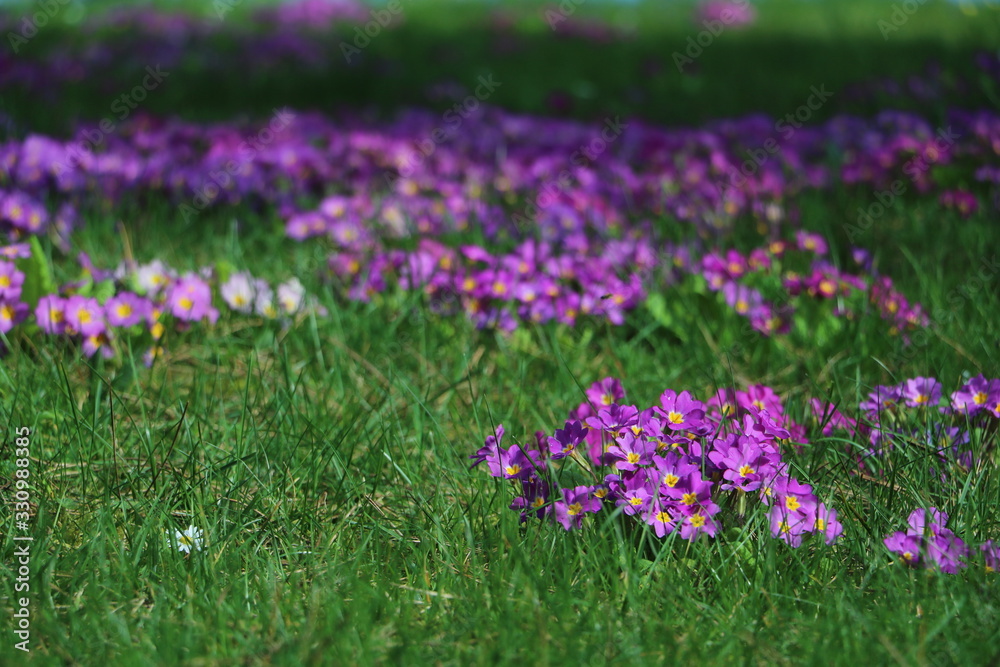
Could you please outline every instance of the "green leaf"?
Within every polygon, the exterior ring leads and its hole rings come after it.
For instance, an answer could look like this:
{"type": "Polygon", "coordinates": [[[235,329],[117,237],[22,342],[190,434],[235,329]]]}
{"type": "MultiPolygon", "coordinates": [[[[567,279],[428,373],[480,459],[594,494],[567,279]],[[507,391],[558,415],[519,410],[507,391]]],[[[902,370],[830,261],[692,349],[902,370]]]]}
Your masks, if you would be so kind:
{"type": "Polygon", "coordinates": [[[29,240],[31,251],[30,257],[17,259],[14,264],[25,276],[21,298],[32,310],[36,307],[38,302],[43,296],[56,293],[57,289],[52,273],[52,269],[37,237],[32,235],[29,240]]]}
{"type": "Polygon", "coordinates": [[[106,280],[94,285],[93,293],[93,297],[97,299],[100,304],[104,305],[109,299],[115,295],[115,286],[113,280],[106,280]]]}
{"type": "Polygon", "coordinates": [[[662,293],[652,293],[647,298],[645,304],[647,309],[653,317],[655,321],[667,328],[671,328],[674,323],[673,315],[668,310],[665,297],[662,293]]]}
{"type": "Polygon", "coordinates": [[[222,260],[216,263],[215,268],[216,275],[218,279],[219,284],[223,284],[228,281],[231,275],[237,272],[237,268],[231,263],[225,260],[222,260]]]}

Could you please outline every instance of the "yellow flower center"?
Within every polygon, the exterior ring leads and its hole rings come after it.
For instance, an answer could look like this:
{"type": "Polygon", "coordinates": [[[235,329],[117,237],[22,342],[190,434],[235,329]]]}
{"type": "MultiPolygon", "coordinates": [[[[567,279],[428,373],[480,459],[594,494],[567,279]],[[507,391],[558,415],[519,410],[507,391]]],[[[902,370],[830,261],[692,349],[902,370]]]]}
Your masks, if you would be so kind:
{"type": "Polygon", "coordinates": [[[977,392],[973,397],[974,402],[978,405],[983,405],[987,401],[987,397],[986,393],[982,392],[977,392]]]}
{"type": "Polygon", "coordinates": [[[700,514],[695,514],[690,517],[690,521],[691,525],[697,528],[704,526],[706,522],[706,518],[700,514]]]}
{"type": "Polygon", "coordinates": [[[505,468],[505,472],[509,475],[513,476],[518,474],[521,470],[521,466],[517,464],[513,464],[505,468]]]}
{"type": "Polygon", "coordinates": [[[786,508],[793,511],[802,506],[795,496],[787,496],[785,502],[786,508]]]}
{"type": "Polygon", "coordinates": [[[697,493],[689,492],[682,495],[682,501],[684,504],[691,505],[695,504],[697,501],[697,493]]]}
{"type": "Polygon", "coordinates": [[[681,413],[674,411],[670,411],[667,416],[670,422],[674,424],[679,424],[684,421],[684,417],[681,413]]]}
{"type": "Polygon", "coordinates": [[[641,457],[637,453],[629,452],[626,457],[628,462],[629,463],[634,465],[639,463],[641,457]]]}
{"type": "Polygon", "coordinates": [[[656,516],[657,521],[664,523],[668,523],[672,521],[672,518],[667,511],[660,511],[656,516]]]}
{"type": "Polygon", "coordinates": [[[679,481],[679,477],[671,473],[669,473],[663,477],[663,482],[667,487],[673,488],[679,481]]]}
{"type": "Polygon", "coordinates": [[[4,274],[5,275],[0,275],[0,287],[5,288],[10,287],[12,283],[11,279],[8,275],[4,274]]]}
{"type": "Polygon", "coordinates": [[[187,310],[191,310],[194,304],[192,300],[186,296],[180,298],[178,302],[182,309],[187,310]]]}
{"type": "Polygon", "coordinates": [[[567,513],[571,516],[575,516],[579,514],[583,511],[582,505],[579,503],[574,503],[568,506],[567,513]]]}
{"type": "Polygon", "coordinates": [[[636,497],[632,497],[629,501],[632,506],[638,506],[642,505],[643,501],[641,498],[636,497]]]}
{"type": "Polygon", "coordinates": [[[739,473],[744,477],[754,474],[755,470],[749,465],[745,464],[739,468],[739,473]]]}
{"type": "Polygon", "coordinates": [[[132,313],[132,309],[130,305],[126,303],[121,303],[116,306],[116,312],[119,317],[124,318],[130,316],[132,313]]]}

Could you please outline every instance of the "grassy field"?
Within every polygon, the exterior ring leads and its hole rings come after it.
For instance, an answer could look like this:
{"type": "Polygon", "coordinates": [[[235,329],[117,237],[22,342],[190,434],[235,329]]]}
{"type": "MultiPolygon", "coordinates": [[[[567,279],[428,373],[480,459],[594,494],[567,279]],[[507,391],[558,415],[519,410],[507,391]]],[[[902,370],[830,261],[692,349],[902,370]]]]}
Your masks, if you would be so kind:
{"type": "MultiPolygon", "coordinates": [[[[142,263],[158,258],[182,271],[223,264],[277,281],[296,275],[328,313],[302,315],[290,327],[224,312],[215,325],[168,331],[157,363],[145,367],[142,348],[127,346],[117,358],[86,357],[72,344],[32,335],[3,336],[7,353],[0,361],[0,415],[5,431],[0,483],[4,499],[2,664],[508,664],[813,664],[988,665],[1000,660],[1000,580],[978,564],[952,574],[904,567],[882,544],[915,508],[934,506],[949,512],[949,528],[972,546],[1000,537],[997,419],[970,434],[975,465],[943,476],[933,445],[895,448],[860,474],[852,451],[864,447],[844,434],[824,436],[809,414],[810,396],[852,411],[876,387],[924,375],[941,380],[946,396],[971,376],[1000,377],[1000,231],[993,201],[967,218],[937,204],[937,191],[908,194],[852,244],[870,249],[875,266],[931,315],[930,333],[907,345],[877,319],[799,321],[787,335],[767,338],[744,330],[739,315],[707,302],[693,280],[655,288],[676,315],[669,325],[647,305],[628,312],[621,327],[599,320],[522,326],[513,334],[478,329],[465,318],[442,316],[420,293],[390,292],[366,304],[351,300],[318,277],[329,245],[289,240],[276,206],[222,206],[185,221],[171,201],[125,196],[112,205],[80,207],[85,220],[63,253],[51,236],[41,239],[59,284],[81,278],[77,252],[110,269],[129,253],[142,263]],[[771,536],[763,510],[707,540],[658,539],[610,510],[591,517],[587,530],[571,531],[509,511],[513,489],[467,459],[500,422],[516,443],[560,427],[590,384],[610,375],[622,379],[630,403],[652,406],[667,387],[708,400],[719,387],[773,386],[793,420],[809,425],[809,444],[789,458],[793,472],[839,511],[845,535],[832,547],[815,540],[796,550],[771,536]],[[31,520],[31,653],[17,651],[12,614],[17,607],[14,529],[15,431],[30,428],[31,520]],[[204,548],[182,554],[163,537],[193,524],[203,530],[204,548]]],[[[976,52],[1000,44],[1000,13],[985,6],[975,18],[948,4],[929,2],[885,40],[876,24],[892,11],[876,3],[761,2],[757,27],[724,33],[696,60],[697,72],[678,74],[670,57],[696,31],[688,9],[581,7],[580,15],[605,18],[635,34],[606,44],[553,36],[536,9],[499,37],[477,3],[413,3],[400,26],[374,39],[357,66],[345,65],[333,40],[330,68],[218,71],[194,49],[143,110],[197,121],[265,118],[275,106],[389,117],[400,107],[418,105],[440,112],[427,87],[446,80],[469,84],[488,71],[504,83],[489,104],[528,114],[593,119],[617,114],[654,124],[690,126],[760,111],[777,118],[801,105],[815,84],[837,92],[810,123],[848,112],[868,117],[894,103],[887,98],[847,99],[845,87],[881,77],[903,80],[936,60],[947,80],[968,79],[972,88],[927,100],[899,99],[937,127],[950,107],[998,109],[997,90],[971,64],[976,52]]],[[[43,97],[13,89],[0,95],[9,141],[39,132],[63,138],[76,122],[105,116],[116,91],[150,63],[111,59],[104,79],[63,82],[43,97]]],[[[823,235],[837,259],[850,254],[847,226],[874,198],[871,187],[850,184],[797,196],[802,228],[823,235]]],[[[89,39],[70,28],[51,26],[16,57],[41,59],[59,45],[89,39]]],[[[760,240],[749,221],[725,243],[747,251],[760,240]]],[[[915,425],[934,422],[930,410],[910,417],[915,425]]]]}

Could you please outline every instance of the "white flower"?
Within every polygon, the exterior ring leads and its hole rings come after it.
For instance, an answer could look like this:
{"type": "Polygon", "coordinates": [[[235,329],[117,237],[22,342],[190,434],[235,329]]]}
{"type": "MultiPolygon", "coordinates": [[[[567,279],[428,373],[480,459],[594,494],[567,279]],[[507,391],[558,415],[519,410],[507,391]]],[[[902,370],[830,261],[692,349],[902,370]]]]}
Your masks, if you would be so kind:
{"type": "Polygon", "coordinates": [[[277,289],[277,297],[283,311],[287,314],[293,314],[299,310],[302,304],[305,293],[305,289],[297,278],[293,277],[288,281],[279,285],[277,289]]]}
{"type": "Polygon", "coordinates": [[[168,546],[177,548],[180,552],[189,553],[193,550],[201,551],[203,543],[203,531],[191,525],[184,531],[176,531],[173,540],[171,541],[168,534],[168,546]]]}
{"type": "Polygon", "coordinates": [[[163,262],[157,259],[148,264],[138,267],[136,274],[136,282],[139,290],[146,293],[151,296],[154,296],[170,282],[176,275],[176,273],[164,265],[163,262]]]}
{"type": "Polygon", "coordinates": [[[222,297],[231,309],[245,313],[250,313],[254,307],[255,293],[251,275],[241,272],[232,274],[226,282],[221,285],[220,290],[222,297]]]}
{"type": "Polygon", "coordinates": [[[265,280],[256,280],[254,283],[256,293],[254,307],[255,313],[271,319],[278,317],[278,311],[274,301],[274,292],[265,280]]]}

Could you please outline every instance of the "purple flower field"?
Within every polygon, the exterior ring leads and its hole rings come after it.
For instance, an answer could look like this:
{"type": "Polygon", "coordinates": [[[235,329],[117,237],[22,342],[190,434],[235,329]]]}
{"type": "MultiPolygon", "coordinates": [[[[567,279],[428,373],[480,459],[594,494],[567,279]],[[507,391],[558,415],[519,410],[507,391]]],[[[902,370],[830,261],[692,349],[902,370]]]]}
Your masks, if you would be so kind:
{"type": "Polygon", "coordinates": [[[0,472],[9,589],[0,593],[15,640],[0,647],[0,664],[31,658],[69,663],[480,664],[593,662],[747,664],[994,664],[1000,558],[1000,259],[1000,26],[987,4],[692,0],[668,8],[652,2],[485,3],[331,0],[116,3],[40,0],[0,10],[7,49],[0,53],[0,413],[9,433],[0,472]]]}

